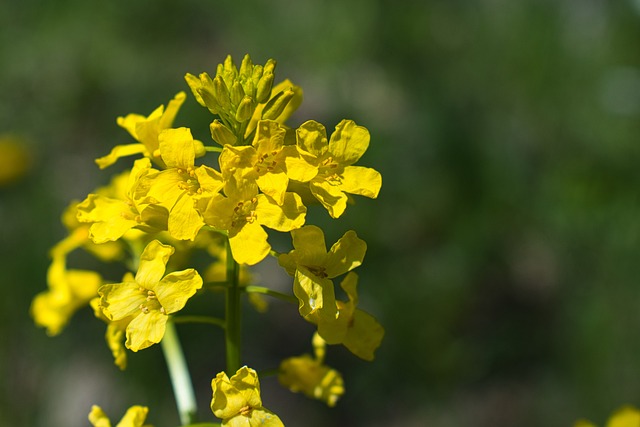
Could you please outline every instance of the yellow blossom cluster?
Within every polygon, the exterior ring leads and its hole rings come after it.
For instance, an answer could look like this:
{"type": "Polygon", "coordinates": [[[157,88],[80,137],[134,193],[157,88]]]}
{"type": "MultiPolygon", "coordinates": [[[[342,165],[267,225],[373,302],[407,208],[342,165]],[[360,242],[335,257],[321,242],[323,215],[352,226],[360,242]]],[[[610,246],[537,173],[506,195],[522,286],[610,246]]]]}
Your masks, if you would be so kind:
{"type": "MultiPolygon", "coordinates": [[[[379,171],[357,164],[370,145],[370,131],[351,120],[342,120],[328,136],[325,126],[311,119],[294,128],[286,123],[302,101],[302,90],[287,79],[275,84],[275,61],[270,59],[263,65],[254,64],[247,54],[238,69],[230,57],[217,67],[215,76],[186,74],[185,79],[196,101],[215,116],[209,127],[212,143],[196,140],[190,128],[173,124],[188,95],[182,91],[147,115],[129,114],[116,120],[134,141],[114,146],[108,154],[95,160],[102,170],[127,157],[134,157],[131,168],[113,177],[109,185],[97,189],[80,201],[73,203],[62,218],[70,233],[51,252],[53,260],[48,277],[49,289],[35,297],[31,309],[35,321],[52,335],[59,334],[75,311],[90,303],[97,317],[107,324],[106,338],[117,366],[126,368],[126,349],[136,352],[163,341],[168,323],[187,306],[190,299],[206,290],[237,288],[247,293],[260,311],[267,310],[264,301],[246,285],[254,280],[246,269],[272,255],[293,278],[292,291],[302,317],[317,326],[314,358],[307,355],[282,362],[279,377],[284,386],[334,405],[344,391],[341,374],[323,364],[325,344],[341,344],[363,360],[372,360],[385,332],[374,317],[358,308],[356,267],[361,266],[368,245],[353,231],[347,231],[327,252],[323,229],[306,223],[307,210],[314,205],[323,207],[331,218],[340,218],[355,195],[376,199],[382,185],[379,171]],[[102,260],[123,262],[128,271],[111,281],[92,271],[66,269],[68,254],[77,249],[85,249],[102,260]],[[293,249],[287,253],[276,253],[269,242],[274,232],[291,233],[293,249]],[[199,251],[211,257],[201,276],[192,264],[192,255],[199,251]],[[348,301],[336,299],[333,279],[339,279],[348,301]]],[[[213,399],[211,409],[224,425],[283,425],[278,417],[262,407],[257,373],[248,367],[217,375],[212,382],[213,399]]],[[[125,416],[141,421],[124,421],[117,425],[142,425],[147,410],[137,407],[125,416]]],[[[95,406],[89,418],[95,426],[110,426],[101,409],[95,406]]],[[[228,320],[216,322],[229,330],[233,329],[228,320]]]]}

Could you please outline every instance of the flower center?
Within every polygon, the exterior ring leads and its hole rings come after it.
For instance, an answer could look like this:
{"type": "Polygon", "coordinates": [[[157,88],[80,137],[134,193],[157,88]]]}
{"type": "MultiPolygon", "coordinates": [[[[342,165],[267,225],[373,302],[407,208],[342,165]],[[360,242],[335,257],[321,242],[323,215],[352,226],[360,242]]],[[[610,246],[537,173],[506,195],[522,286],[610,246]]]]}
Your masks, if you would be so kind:
{"type": "Polygon", "coordinates": [[[328,276],[325,270],[325,266],[308,266],[304,265],[310,272],[318,277],[323,278],[327,278],[328,276]]]}
{"type": "Polygon", "coordinates": [[[276,155],[279,153],[276,151],[271,152],[262,154],[258,159],[254,166],[255,170],[261,175],[269,172],[273,172],[273,171],[277,165],[276,155]]]}
{"type": "Polygon", "coordinates": [[[236,207],[234,207],[233,212],[232,222],[231,223],[232,227],[240,226],[246,223],[252,223],[257,219],[256,206],[257,202],[257,198],[253,197],[250,201],[241,201],[237,203],[236,207]]]}
{"type": "Polygon", "coordinates": [[[155,310],[159,310],[162,314],[166,314],[164,307],[162,307],[156,296],[155,292],[151,290],[147,290],[146,288],[140,287],[140,292],[142,295],[146,295],[146,302],[141,303],[139,306],[140,311],[144,314],[148,314],[151,311],[155,310]]]}
{"type": "Polygon", "coordinates": [[[194,169],[190,167],[186,170],[182,169],[178,169],[178,173],[182,179],[177,185],[182,190],[187,192],[191,196],[195,194],[201,194],[202,190],[196,176],[194,169]]]}

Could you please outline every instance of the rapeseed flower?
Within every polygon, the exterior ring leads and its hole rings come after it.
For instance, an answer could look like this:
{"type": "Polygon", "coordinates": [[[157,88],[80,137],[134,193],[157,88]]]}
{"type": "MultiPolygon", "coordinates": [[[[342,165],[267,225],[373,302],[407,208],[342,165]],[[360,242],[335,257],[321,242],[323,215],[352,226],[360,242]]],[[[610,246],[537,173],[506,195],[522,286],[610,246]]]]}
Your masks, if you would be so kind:
{"type": "Polygon", "coordinates": [[[365,127],[359,126],[352,120],[343,120],[336,127],[329,140],[327,139],[325,127],[321,124],[312,120],[306,122],[296,130],[297,145],[305,158],[317,168],[317,173],[309,183],[309,188],[314,197],[325,207],[333,218],[338,218],[345,211],[348,198],[347,194],[356,194],[371,198],[377,198],[381,186],[381,174],[374,169],[360,166],[353,166],[365,152],[369,146],[370,136],[368,131],[365,127]]]}
{"type": "Polygon", "coordinates": [[[105,316],[112,322],[132,317],[126,328],[126,347],[133,351],[137,351],[148,347],[161,341],[164,335],[168,316],[182,309],[189,298],[193,296],[202,286],[202,278],[193,268],[165,274],[166,265],[169,258],[174,252],[174,247],[165,245],[154,239],[146,247],[140,257],[139,269],[134,277],[117,284],[103,285],[98,291],[100,298],[100,308],[105,316]]]}
{"type": "Polygon", "coordinates": [[[262,406],[259,380],[255,370],[245,366],[239,369],[230,379],[224,371],[220,373],[211,381],[212,391],[211,409],[215,416],[222,419],[222,427],[284,427],[279,417],[262,406]]]}
{"type": "Polygon", "coordinates": [[[238,263],[253,265],[264,259],[272,248],[267,241],[268,236],[263,226],[279,231],[287,232],[302,226],[305,220],[306,209],[298,195],[294,193],[285,193],[283,203],[279,205],[263,194],[258,194],[258,188],[256,182],[246,181],[238,181],[237,176],[231,176],[225,183],[224,190],[225,196],[218,194],[211,198],[203,209],[205,222],[218,229],[227,231],[233,257],[238,263]]]}
{"type": "Polygon", "coordinates": [[[334,286],[331,279],[346,273],[360,265],[363,261],[367,246],[363,240],[359,239],[354,231],[347,231],[327,252],[323,230],[316,226],[308,225],[299,229],[291,231],[294,249],[287,254],[279,254],[278,263],[294,278],[293,291],[299,302],[299,312],[308,321],[318,324],[321,318],[327,321],[335,321],[337,313],[334,286]]]}
{"type": "Polygon", "coordinates": [[[194,240],[199,230],[204,224],[202,215],[196,205],[199,200],[205,198],[210,198],[222,188],[224,182],[219,172],[212,168],[205,165],[195,167],[196,145],[189,128],[165,129],[159,136],[159,151],[162,159],[166,166],[165,170],[148,173],[141,179],[141,183],[137,189],[138,193],[136,197],[142,199],[142,203],[165,207],[169,211],[168,222],[168,231],[173,238],[184,240],[194,240]]]}
{"type": "MultiPolygon", "coordinates": [[[[159,136],[162,130],[170,128],[181,106],[186,98],[185,92],[179,92],[168,104],[166,110],[162,104],[147,117],[137,114],[130,114],[125,117],[118,117],[117,124],[128,131],[133,138],[140,143],[121,145],[115,146],[108,155],[95,159],[98,166],[103,169],[113,164],[121,157],[138,154],[142,154],[150,159],[155,163],[162,167],[164,164],[159,152],[159,136]]],[[[202,147],[199,151],[204,154],[202,147]]]]}

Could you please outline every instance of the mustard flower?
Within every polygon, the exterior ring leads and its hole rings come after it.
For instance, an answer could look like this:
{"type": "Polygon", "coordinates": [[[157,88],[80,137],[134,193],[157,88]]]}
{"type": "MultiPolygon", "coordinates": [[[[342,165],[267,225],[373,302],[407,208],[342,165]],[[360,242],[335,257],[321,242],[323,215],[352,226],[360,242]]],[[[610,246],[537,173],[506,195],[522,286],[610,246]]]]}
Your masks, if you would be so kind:
{"type": "Polygon", "coordinates": [[[98,244],[117,240],[134,227],[140,229],[151,232],[158,232],[167,228],[168,212],[163,209],[156,209],[152,206],[144,205],[136,199],[136,192],[141,178],[153,170],[149,159],[143,158],[135,161],[131,171],[122,173],[114,178],[109,187],[100,189],[94,193],[88,195],[77,207],[77,220],[84,223],[90,223],[89,236],[93,242],[98,244]]]}
{"type": "Polygon", "coordinates": [[[162,244],[156,240],[152,240],[146,247],[141,255],[138,271],[133,279],[116,284],[103,285],[98,291],[100,298],[100,307],[104,315],[111,321],[118,321],[128,317],[132,318],[126,328],[126,347],[134,351],[141,350],[161,341],[164,335],[168,316],[182,309],[186,303],[202,286],[202,280],[199,274],[192,268],[164,275],[167,261],[174,251],[172,246],[162,244]]]}
{"type": "Polygon", "coordinates": [[[338,313],[335,319],[318,318],[318,334],[329,344],[342,344],[355,355],[365,360],[372,361],[374,357],[374,352],[380,345],[384,335],[384,329],[373,316],[355,307],[358,303],[357,286],[358,277],[356,273],[350,271],[340,284],[348,297],[348,301],[336,301],[338,313]]]}
{"type": "MultiPolygon", "coordinates": [[[[625,406],[616,411],[609,419],[605,427],[640,427],[640,410],[631,406],[625,406]]],[[[596,427],[595,424],[585,420],[579,420],[574,425],[574,427],[596,427]]]]}
{"type": "Polygon", "coordinates": [[[166,129],[161,132],[159,138],[160,142],[159,152],[168,169],[149,173],[143,177],[137,189],[138,193],[137,197],[143,199],[142,202],[165,207],[169,211],[168,222],[168,231],[173,238],[184,240],[194,240],[199,230],[204,224],[202,215],[196,206],[197,201],[203,198],[210,198],[222,188],[224,182],[219,172],[212,168],[204,165],[196,167],[194,163],[196,154],[196,144],[188,128],[166,129]]]}
{"type": "Polygon", "coordinates": [[[31,314],[36,324],[47,329],[47,334],[52,336],[59,334],[66,325],[73,314],[80,308],[88,304],[91,299],[97,295],[98,289],[102,283],[102,277],[96,272],[84,270],[67,270],[65,255],[56,254],[47,272],[48,290],[40,293],[34,299],[31,306],[31,314]]]}
{"type": "Polygon", "coordinates": [[[305,220],[306,210],[299,196],[294,193],[285,193],[283,205],[279,205],[263,194],[258,194],[258,188],[256,182],[246,181],[238,181],[237,176],[232,176],[225,182],[224,191],[226,195],[217,194],[209,200],[206,206],[202,209],[206,223],[218,229],[228,231],[229,242],[234,259],[239,263],[253,265],[264,259],[272,248],[267,241],[267,234],[263,226],[279,231],[287,232],[302,226],[305,220]]]}
{"type": "Polygon", "coordinates": [[[344,393],[344,383],[341,374],[337,371],[323,364],[325,349],[325,341],[316,333],[313,338],[315,358],[307,354],[297,357],[292,357],[284,360],[281,364],[279,370],[278,379],[281,384],[294,392],[301,392],[308,397],[323,401],[330,407],[335,406],[336,402],[344,393]]]}
{"type": "MultiPolygon", "coordinates": [[[[105,340],[112,353],[114,360],[114,364],[120,368],[120,370],[125,370],[127,365],[127,356],[124,343],[126,336],[126,327],[132,319],[132,317],[127,317],[118,321],[112,322],[104,315],[100,306],[100,298],[98,295],[89,302],[94,311],[94,315],[101,320],[107,323],[107,329],[105,335],[105,340]]],[[[125,276],[124,282],[133,280],[133,275],[128,272],[125,276]]]]}
{"type": "MultiPolygon", "coordinates": [[[[161,131],[170,128],[181,106],[186,98],[185,92],[179,92],[168,104],[166,110],[162,104],[147,117],[137,114],[130,114],[125,117],[118,117],[117,124],[128,131],[138,143],[115,146],[108,155],[95,159],[98,166],[103,169],[113,164],[121,157],[138,154],[142,154],[152,160],[160,166],[164,166],[159,151],[159,135],[161,131]]],[[[203,147],[200,147],[200,151],[204,154],[203,147]]]]}
{"type": "Polygon", "coordinates": [[[222,419],[222,427],[279,427],[284,426],[279,417],[262,406],[259,380],[255,370],[245,366],[239,369],[230,379],[224,371],[220,373],[211,381],[212,391],[211,409],[215,416],[222,419]]]}
{"type": "Polygon", "coordinates": [[[291,231],[294,249],[287,254],[280,254],[278,258],[279,263],[294,279],[293,290],[299,301],[299,312],[306,320],[317,324],[321,318],[330,321],[335,320],[337,313],[334,286],[331,279],[341,275],[359,266],[363,261],[367,246],[363,240],[359,239],[354,231],[347,231],[327,253],[323,230],[316,226],[308,225],[299,229],[291,231]]]}
{"type": "MultiPolygon", "coordinates": [[[[129,408],[121,420],[115,427],[152,427],[152,426],[144,423],[149,409],[146,407],[136,405],[129,408]]],[[[88,417],[89,420],[94,427],[111,427],[111,422],[102,409],[98,406],[94,405],[88,417]]]]}
{"type": "Polygon", "coordinates": [[[317,174],[309,183],[309,188],[314,197],[327,209],[332,218],[337,218],[342,215],[345,210],[348,199],[347,193],[360,195],[371,198],[377,198],[381,185],[381,174],[374,169],[358,166],[353,166],[365,152],[369,145],[370,137],[368,130],[350,120],[343,120],[336,127],[329,140],[327,140],[326,131],[323,125],[314,121],[307,121],[296,130],[297,145],[302,152],[307,154],[307,158],[317,169],[317,174]]]}
{"type": "Polygon", "coordinates": [[[225,146],[219,158],[220,165],[223,177],[238,173],[244,178],[250,180],[255,180],[260,190],[274,200],[279,205],[283,204],[290,178],[299,181],[309,181],[317,172],[316,168],[303,159],[295,145],[285,145],[285,139],[286,129],[277,122],[268,120],[261,120],[258,124],[257,130],[251,146],[241,146],[233,147],[229,145],[225,146]]]}

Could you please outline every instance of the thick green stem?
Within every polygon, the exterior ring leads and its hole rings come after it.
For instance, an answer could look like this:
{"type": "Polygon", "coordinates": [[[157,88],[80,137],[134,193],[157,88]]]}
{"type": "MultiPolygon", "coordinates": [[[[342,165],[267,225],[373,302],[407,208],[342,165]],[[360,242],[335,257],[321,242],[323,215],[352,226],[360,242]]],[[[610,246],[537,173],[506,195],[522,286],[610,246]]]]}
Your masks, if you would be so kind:
{"type": "Polygon", "coordinates": [[[181,423],[188,426],[196,421],[197,408],[196,401],[190,376],[180,343],[177,334],[175,326],[173,322],[167,322],[166,327],[165,334],[161,342],[161,344],[170,375],[181,423]]]}
{"type": "Polygon", "coordinates": [[[233,258],[229,243],[227,243],[227,268],[226,277],[229,285],[226,290],[225,312],[226,320],[226,325],[225,334],[227,375],[231,376],[234,375],[241,365],[241,290],[239,286],[239,265],[233,258]]]}

